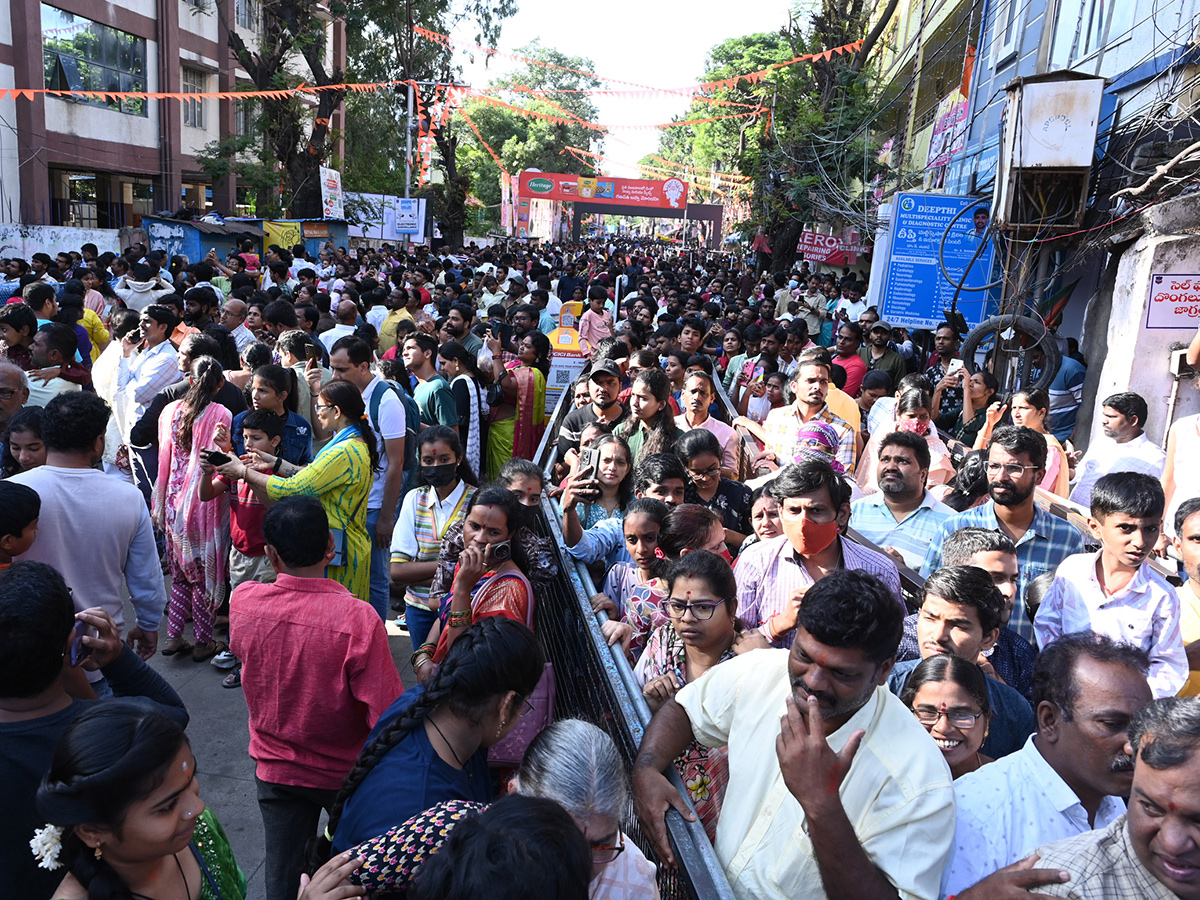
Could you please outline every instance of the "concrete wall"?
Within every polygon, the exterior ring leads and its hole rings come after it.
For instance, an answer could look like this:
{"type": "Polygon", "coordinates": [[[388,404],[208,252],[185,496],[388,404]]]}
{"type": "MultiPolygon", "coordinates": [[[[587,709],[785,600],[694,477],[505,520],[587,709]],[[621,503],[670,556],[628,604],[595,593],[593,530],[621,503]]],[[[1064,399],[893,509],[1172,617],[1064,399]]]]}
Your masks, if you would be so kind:
{"type": "Polygon", "coordinates": [[[109,252],[119,253],[121,249],[120,234],[117,229],[92,229],[36,225],[0,224],[0,257],[17,257],[27,259],[34,253],[45,252],[53,255],[62,251],[77,250],[85,243],[95,243],[100,253],[109,252]]]}
{"type": "MultiPolygon", "coordinates": [[[[1149,411],[1146,431],[1149,438],[1160,444],[1170,424],[1166,416],[1173,380],[1168,368],[1171,344],[1189,342],[1195,333],[1195,324],[1176,329],[1150,330],[1145,327],[1152,274],[1200,274],[1200,234],[1186,233],[1200,228],[1200,198],[1188,195],[1152,208],[1142,216],[1146,232],[1107,267],[1099,292],[1088,309],[1083,349],[1090,362],[1084,396],[1101,401],[1107,394],[1125,390],[1136,391],[1147,400],[1149,411]]],[[[1182,381],[1172,419],[1200,412],[1200,393],[1194,383],[1182,381]]],[[[1092,440],[1099,434],[1099,417],[1092,416],[1091,427],[1092,440]]]]}

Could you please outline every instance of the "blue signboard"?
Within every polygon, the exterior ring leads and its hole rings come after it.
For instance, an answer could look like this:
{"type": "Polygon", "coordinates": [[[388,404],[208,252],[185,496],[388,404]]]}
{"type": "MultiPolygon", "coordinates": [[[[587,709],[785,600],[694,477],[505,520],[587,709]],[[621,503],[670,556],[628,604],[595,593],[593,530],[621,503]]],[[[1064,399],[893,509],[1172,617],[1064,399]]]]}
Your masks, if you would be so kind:
{"type": "MultiPolygon", "coordinates": [[[[914,328],[933,328],[943,321],[955,291],[955,284],[947,280],[940,269],[938,258],[939,246],[945,234],[943,258],[947,270],[957,283],[970,264],[964,287],[983,286],[991,281],[994,247],[989,240],[973,263],[987,220],[979,211],[989,214],[989,201],[963,196],[921,193],[902,193],[895,196],[889,232],[889,252],[879,304],[881,317],[893,325],[914,328]],[[975,208],[959,217],[947,235],[947,228],[958,213],[968,206],[975,208]]],[[[989,293],[964,290],[959,293],[957,307],[970,327],[984,320],[989,306],[989,293]]]]}

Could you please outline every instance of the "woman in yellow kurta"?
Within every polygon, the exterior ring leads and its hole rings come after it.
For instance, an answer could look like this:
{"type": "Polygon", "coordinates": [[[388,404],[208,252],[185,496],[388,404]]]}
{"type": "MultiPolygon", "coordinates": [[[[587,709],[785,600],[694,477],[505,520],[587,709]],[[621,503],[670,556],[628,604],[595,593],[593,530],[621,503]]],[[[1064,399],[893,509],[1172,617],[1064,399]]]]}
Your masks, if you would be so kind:
{"type": "Polygon", "coordinates": [[[244,479],[269,502],[296,495],[315,496],[320,500],[328,516],[330,528],[344,530],[345,565],[327,567],[326,576],[338,581],[363,602],[370,601],[369,575],[371,542],[366,529],[366,503],[379,458],[374,434],[367,419],[361,393],[347,381],[335,380],[324,385],[314,406],[321,429],[335,434],[310,464],[299,467],[257,451],[243,459],[251,462],[233,461],[218,468],[222,475],[244,479]]]}

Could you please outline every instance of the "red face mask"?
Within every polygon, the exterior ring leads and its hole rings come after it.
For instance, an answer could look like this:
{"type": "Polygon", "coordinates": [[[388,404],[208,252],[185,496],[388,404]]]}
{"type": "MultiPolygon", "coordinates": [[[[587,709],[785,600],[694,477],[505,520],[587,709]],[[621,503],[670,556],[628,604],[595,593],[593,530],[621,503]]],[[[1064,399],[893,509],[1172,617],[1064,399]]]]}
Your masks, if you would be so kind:
{"type": "Polygon", "coordinates": [[[726,562],[732,565],[733,559],[731,554],[726,546],[722,545],[720,551],[718,551],[718,555],[722,557],[726,562]]]}
{"type": "Polygon", "coordinates": [[[929,433],[931,424],[929,420],[917,420],[902,420],[896,423],[896,429],[899,431],[908,432],[923,436],[929,433]]]}
{"type": "Polygon", "coordinates": [[[814,523],[806,517],[802,521],[797,550],[803,556],[810,556],[821,552],[828,548],[838,536],[839,530],[836,519],[828,523],[822,524],[814,523]]]}

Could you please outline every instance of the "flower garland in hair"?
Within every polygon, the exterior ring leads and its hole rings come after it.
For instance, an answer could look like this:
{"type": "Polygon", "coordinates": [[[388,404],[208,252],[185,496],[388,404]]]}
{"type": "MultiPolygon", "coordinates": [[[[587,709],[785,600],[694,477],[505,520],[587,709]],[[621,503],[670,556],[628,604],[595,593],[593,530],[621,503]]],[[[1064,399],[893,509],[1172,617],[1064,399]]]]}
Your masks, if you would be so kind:
{"type": "Polygon", "coordinates": [[[53,870],[63,867],[58,858],[62,848],[61,838],[64,832],[61,827],[48,824],[43,828],[37,829],[29,843],[31,850],[38,861],[38,867],[49,870],[53,870]]]}

